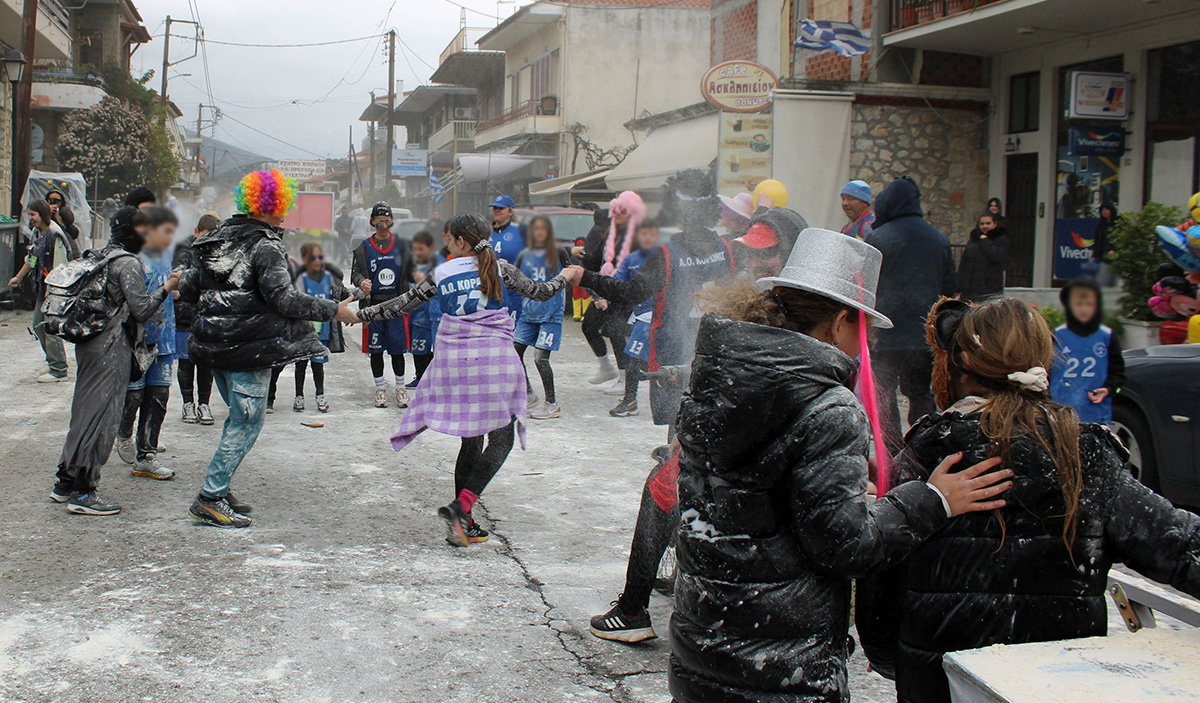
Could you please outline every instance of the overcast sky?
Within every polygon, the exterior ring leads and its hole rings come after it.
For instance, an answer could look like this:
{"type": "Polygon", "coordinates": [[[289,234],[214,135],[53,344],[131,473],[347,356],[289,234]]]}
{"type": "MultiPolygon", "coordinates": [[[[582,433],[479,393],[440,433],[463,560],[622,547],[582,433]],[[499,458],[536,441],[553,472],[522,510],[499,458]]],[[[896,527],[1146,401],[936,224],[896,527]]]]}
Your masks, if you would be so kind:
{"type": "MultiPolygon", "coordinates": [[[[353,125],[356,148],[366,133],[366,124],[357,119],[370,100],[369,91],[386,96],[387,69],[383,42],[372,40],[331,46],[300,48],[253,48],[218,45],[215,41],[267,44],[320,42],[383,34],[391,27],[411,50],[398,46],[396,77],[407,90],[426,82],[441,52],[459,30],[460,8],[446,0],[301,0],[261,2],[242,0],[134,0],[154,40],[136,51],[131,68],[136,76],[149,69],[157,71],[150,86],[159,89],[164,20],[168,14],[174,19],[193,20],[192,1],[206,32],[209,76],[215,103],[227,116],[218,123],[216,137],[273,158],[343,156],[348,152],[348,130],[353,125]]],[[[168,94],[184,113],[183,123],[194,131],[198,104],[208,102],[202,54],[171,67],[168,94]]],[[[467,12],[468,27],[494,27],[497,4],[492,0],[458,0],[478,12],[467,12]]],[[[179,61],[192,53],[195,43],[172,38],[171,61],[179,61]]],[[[191,26],[172,24],[172,36],[192,35],[191,26]]],[[[527,0],[498,5],[503,18],[527,0]]]]}

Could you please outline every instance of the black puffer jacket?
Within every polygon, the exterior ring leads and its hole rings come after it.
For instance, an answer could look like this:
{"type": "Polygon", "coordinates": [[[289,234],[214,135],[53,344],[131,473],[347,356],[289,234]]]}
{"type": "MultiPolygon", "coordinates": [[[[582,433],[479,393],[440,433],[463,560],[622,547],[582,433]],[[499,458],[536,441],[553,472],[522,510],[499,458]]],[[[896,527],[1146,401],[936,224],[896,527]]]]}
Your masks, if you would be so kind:
{"type": "Polygon", "coordinates": [[[181,299],[196,306],[188,354],[197,365],[232,371],[269,368],[329,353],[317,337],[311,321],[333,321],[337,312],[337,303],[308,296],[296,290],[288,271],[281,230],[240,214],[226,221],[219,229],[195,239],[192,246],[195,266],[181,276],[181,299]]]}
{"type": "Polygon", "coordinates": [[[908,484],[873,503],[866,501],[868,433],[865,415],[850,389],[856,364],[834,347],[791,331],[708,316],[701,321],[691,379],[679,416],[679,436],[682,446],[679,482],[681,521],[677,550],[679,572],[671,634],[670,690],[677,703],[807,703],[849,701],[846,668],[849,646],[850,579],[894,563],[947,521],[937,493],[922,484],[908,484]]]}
{"type": "Polygon", "coordinates": [[[961,299],[968,301],[976,301],[1003,293],[1005,273],[1009,255],[1009,240],[1004,226],[997,226],[984,240],[982,231],[978,229],[972,230],[958,266],[957,281],[961,299]]]}
{"type": "MultiPolygon", "coordinates": [[[[192,248],[193,238],[190,236],[176,243],[173,259],[173,269],[183,272],[194,267],[194,260],[192,248]]],[[[182,295],[174,304],[176,324],[176,329],[180,331],[190,331],[195,315],[195,304],[184,301],[182,295]]]]}
{"type": "MultiPolygon", "coordinates": [[[[1178,509],[1137,482],[1123,466],[1125,449],[1101,426],[1084,424],[1080,444],[1084,478],[1072,564],[1061,535],[1065,505],[1055,467],[1031,437],[1014,441],[1008,466],[1016,473],[1003,514],[1006,533],[993,513],[975,513],[956,518],[916,550],[905,563],[871,579],[859,580],[856,623],[864,647],[876,668],[886,671],[895,665],[899,701],[915,703],[949,703],[950,695],[941,663],[944,652],[978,648],[997,643],[1013,644],[1104,635],[1107,627],[1106,575],[1117,560],[1153,579],[1200,597],[1200,517],[1178,509]]],[[[959,465],[965,467],[987,458],[993,452],[974,411],[980,400],[969,398],[942,414],[925,417],[907,435],[907,445],[892,468],[900,481],[924,480],[945,457],[961,450],[965,456],[959,465]]]]}

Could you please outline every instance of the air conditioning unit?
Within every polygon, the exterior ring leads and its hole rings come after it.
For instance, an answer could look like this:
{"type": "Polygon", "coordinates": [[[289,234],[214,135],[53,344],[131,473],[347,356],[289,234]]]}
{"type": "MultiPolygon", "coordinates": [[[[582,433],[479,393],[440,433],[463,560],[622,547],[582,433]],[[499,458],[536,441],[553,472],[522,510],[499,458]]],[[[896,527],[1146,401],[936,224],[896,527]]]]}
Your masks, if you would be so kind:
{"type": "Polygon", "coordinates": [[[470,120],[475,118],[475,109],[470,107],[458,107],[454,109],[454,120],[470,120]]]}

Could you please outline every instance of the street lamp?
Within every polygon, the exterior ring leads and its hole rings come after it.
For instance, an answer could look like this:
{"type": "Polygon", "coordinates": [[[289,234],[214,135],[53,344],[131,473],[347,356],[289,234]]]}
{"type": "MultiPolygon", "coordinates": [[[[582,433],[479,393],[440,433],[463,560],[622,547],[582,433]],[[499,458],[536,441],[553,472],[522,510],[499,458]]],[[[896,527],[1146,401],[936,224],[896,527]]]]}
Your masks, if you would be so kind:
{"type": "Polygon", "coordinates": [[[10,176],[10,187],[12,194],[14,212],[20,209],[17,193],[16,175],[18,170],[17,157],[17,133],[16,122],[18,117],[17,104],[17,94],[18,86],[23,78],[26,65],[25,57],[19,50],[10,49],[0,61],[1,77],[11,85],[11,107],[12,137],[11,141],[12,153],[10,176]]]}
{"type": "Polygon", "coordinates": [[[26,63],[24,56],[19,50],[13,49],[8,51],[0,62],[2,66],[3,74],[4,79],[14,86],[22,80],[26,63]]]}

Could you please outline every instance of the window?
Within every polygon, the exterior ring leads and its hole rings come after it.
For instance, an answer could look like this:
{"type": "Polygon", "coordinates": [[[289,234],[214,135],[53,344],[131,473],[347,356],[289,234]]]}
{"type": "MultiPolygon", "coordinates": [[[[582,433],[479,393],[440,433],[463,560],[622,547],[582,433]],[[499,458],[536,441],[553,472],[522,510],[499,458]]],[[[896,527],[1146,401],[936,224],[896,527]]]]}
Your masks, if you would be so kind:
{"type": "Polygon", "coordinates": [[[549,95],[558,95],[559,50],[554,51],[539,59],[531,64],[531,99],[537,100],[549,95]]]}
{"type": "Polygon", "coordinates": [[[102,35],[101,31],[97,29],[80,30],[77,41],[79,60],[79,65],[88,65],[98,68],[104,64],[103,54],[102,35]]]}
{"type": "Polygon", "coordinates": [[[1010,81],[1008,129],[1009,133],[1031,132],[1039,130],[1040,90],[1040,72],[1034,72],[1011,76],[1010,81]]]}
{"type": "Polygon", "coordinates": [[[509,75],[508,79],[509,87],[509,107],[514,108],[521,104],[520,77],[519,71],[509,75]]]}

